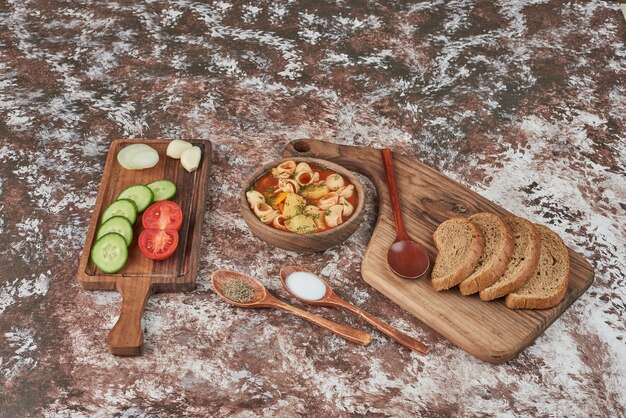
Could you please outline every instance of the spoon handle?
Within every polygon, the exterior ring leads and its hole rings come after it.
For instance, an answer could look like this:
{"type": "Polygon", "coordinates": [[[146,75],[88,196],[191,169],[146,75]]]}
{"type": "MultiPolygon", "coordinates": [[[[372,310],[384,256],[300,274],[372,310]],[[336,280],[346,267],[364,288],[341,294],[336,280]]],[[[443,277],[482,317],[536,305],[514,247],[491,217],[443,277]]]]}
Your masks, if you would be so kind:
{"type": "Polygon", "coordinates": [[[368,333],[360,330],[345,326],[310,313],[280,301],[278,301],[274,306],[288,312],[328,330],[349,341],[361,345],[366,346],[371,342],[372,336],[368,333]]]}
{"type": "Polygon", "coordinates": [[[404,239],[408,239],[408,235],[405,230],[402,218],[400,202],[398,194],[397,185],[395,177],[392,154],[389,148],[382,149],[382,155],[386,176],[394,219],[398,238],[404,239]]]}
{"type": "Polygon", "coordinates": [[[367,312],[334,295],[333,301],[335,302],[336,306],[341,307],[357,315],[375,327],[383,333],[409,349],[419,353],[425,355],[429,352],[429,348],[427,346],[392,326],[375,317],[367,312]]]}

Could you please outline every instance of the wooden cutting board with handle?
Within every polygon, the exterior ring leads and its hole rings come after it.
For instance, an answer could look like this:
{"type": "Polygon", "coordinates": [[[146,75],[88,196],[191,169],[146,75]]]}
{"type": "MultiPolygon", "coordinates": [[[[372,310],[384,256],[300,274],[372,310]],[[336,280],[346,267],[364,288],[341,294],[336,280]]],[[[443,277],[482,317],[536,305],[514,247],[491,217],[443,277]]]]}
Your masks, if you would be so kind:
{"type": "MultiPolygon", "coordinates": [[[[509,310],[502,300],[482,302],[477,295],[466,297],[461,295],[456,287],[449,291],[437,292],[431,286],[429,272],[425,278],[414,280],[402,279],[392,272],[387,263],[387,252],[396,235],[382,159],[380,150],[363,147],[345,146],[314,140],[300,140],[289,143],[282,154],[286,156],[306,156],[328,160],[365,175],[373,182],[378,192],[379,204],[378,220],[362,262],[361,275],[366,282],[456,345],[482,360],[493,363],[501,363],[513,358],[530,344],[592,284],[594,273],[591,265],[580,255],[570,249],[571,268],[568,289],[563,301],[556,307],[544,310],[509,310]]],[[[472,214],[485,211],[508,216],[508,211],[420,162],[414,157],[393,155],[404,222],[409,235],[428,252],[432,267],[436,254],[432,234],[440,223],[452,217],[466,217],[472,214]]]]}
{"type": "Polygon", "coordinates": [[[138,355],[142,354],[143,340],[141,321],[144,308],[150,294],[162,292],[186,292],[194,289],[198,265],[205,203],[211,165],[211,145],[210,141],[196,140],[188,141],[201,148],[202,154],[200,165],[196,170],[190,173],[183,168],[180,162],[165,155],[169,140],[115,140],[110,147],[85,243],[79,263],[77,275],[82,288],[88,290],[116,290],[123,296],[120,317],[106,339],[110,353],[117,355],[138,355]],[[114,274],[106,274],[99,271],[89,259],[90,252],[103,210],[127,187],[138,184],[146,184],[159,179],[166,179],[176,183],[177,193],[173,200],[182,208],[183,222],[179,232],[179,245],[171,257],[162,261],[153,261],[142,254],[136,240],[142,230],[140,214],[134,226],[132,243],[129,248],[128,260],[122,270],[114,274]],[[153,168],[141,170],[126,170],[118,164],[117,155],[125,146],[138,143],[148,144],[159,153],[159,162],[153,168]]]}

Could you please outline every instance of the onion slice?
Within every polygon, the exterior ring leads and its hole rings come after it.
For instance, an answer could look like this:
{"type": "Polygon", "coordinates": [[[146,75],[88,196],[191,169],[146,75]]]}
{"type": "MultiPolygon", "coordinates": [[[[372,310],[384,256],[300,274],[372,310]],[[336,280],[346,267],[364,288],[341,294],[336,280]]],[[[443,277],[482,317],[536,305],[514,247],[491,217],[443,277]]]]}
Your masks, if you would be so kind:
{"type": "Polygon", "coordinates": [[[124,148],[118,152],[117,156],[117,160],[120,165],[125,169],[130,170],[134,170],[134,167],[131,166],[129,162],[127,157],[128,153],[128,147],[124,148]]]}
{"type": "Polygon", "coordinates": [[[132,144],[122,149],[117,155],[117,159],[121,166],[129,170],[139,170],[153,167],[158,163],[159,159],[157,151],[145,144],[132,144]]]}

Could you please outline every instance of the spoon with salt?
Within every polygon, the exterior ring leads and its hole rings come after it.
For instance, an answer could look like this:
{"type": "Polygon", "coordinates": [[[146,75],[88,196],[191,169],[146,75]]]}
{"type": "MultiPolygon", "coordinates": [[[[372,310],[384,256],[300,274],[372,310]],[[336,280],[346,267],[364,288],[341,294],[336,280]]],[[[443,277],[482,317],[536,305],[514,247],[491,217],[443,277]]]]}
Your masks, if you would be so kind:
{"type": "Polygon", "coordinates": [[[429,267],[429,259],[427,254],[420,245],[413,241],[405,230],[402,218],[400,203],[395,176],[391,151],[386,148],[382,150],[383,160],[394,218],[396,230],[396,238],[393,244],[389,248],[387,257],[388,263],[392,271],[401,277],[409,279],[415,279],[420,277],[426,273],[429,267]]]}
{"type": "Polygon", "coordinates": [[[363,310],[353,305],[339,297],[332,289],[325,280],[304,268],[297,266],[286,266],[281,269],[280,274],[280,279],[285,290],[294,297],[304,303],[312,305],[341,308],[355,314],[363,319],[394,340],[411,350],[425,355],[430,351],[427,346],[363,310]]]}
{"type": "Polygon", "coordinates": [[[232,271],[222,270],[218,270],[213,273],[211,277],[212,283],[217,295],[227,302],[233,305],[244,308],[274,308],[286,311],[326,329],[347,340],[354,343],[365,346],[371,342],[372,336],[364,331],[345,326],[299,309],[284,302],[271,295],[262,284],[253,278],[244,274],[232,271]],[[247,302],[239,302],[226,296],[224,292],[224,288],[230,281],[239,280],[249,284],[253,291],[253,295],[247,302]]]}

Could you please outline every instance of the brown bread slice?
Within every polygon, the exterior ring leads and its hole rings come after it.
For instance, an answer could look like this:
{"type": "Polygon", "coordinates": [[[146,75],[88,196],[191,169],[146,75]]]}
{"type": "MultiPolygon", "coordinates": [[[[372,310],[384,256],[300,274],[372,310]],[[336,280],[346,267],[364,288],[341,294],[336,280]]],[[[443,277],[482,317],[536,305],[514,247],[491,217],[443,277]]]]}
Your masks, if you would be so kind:
{"type": "Polygon", "coordinates": [[[516,290],[523,286],[528,280],[534,272],[539,262],[540,248],[540,238],[536,228],[532,223],[522,218],[514,216],[503,217],[503,219],[513,234],[515,243],[514,246],[513,254],[505,272],[495,283],[479,292],[481,300],[486,301],[496,299],[516,290]]]}
{"type": "Polygon", "coordinates": [[[434,241],[438,251],[431,277],[433,286],[438,291],[445,290],[456,285],[469,276],[476,266],[484,248],[484,241],[480,229],[465,218],[453,218],[441,223],[433,235],[434,241]]]}
{"type": "Polygon", "coordinates": [[[460,293],[463,295],[469,295],[477,292],[489,286],[498,280],[506,270],[514,250],[514,240],[511,231],[504,221],[497,215],[483,212],[470,216],[468,219],[480,229],[485,241],[485,248],[476,268],[470,276],[459,284],[460,293]]]}
{"type": "Polygon", "coordinates": [[[507,295],[505,299],[505,305],[511,309],[546,309],[555,306],[561,302],[567,290],[570,266],[568,249],[557,234],[545,226],[536,224],[541,240],[541,250],[539,263],[537,268],[527,283],[519,289],[507,295]]]}

